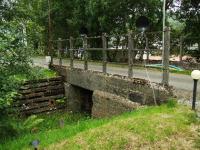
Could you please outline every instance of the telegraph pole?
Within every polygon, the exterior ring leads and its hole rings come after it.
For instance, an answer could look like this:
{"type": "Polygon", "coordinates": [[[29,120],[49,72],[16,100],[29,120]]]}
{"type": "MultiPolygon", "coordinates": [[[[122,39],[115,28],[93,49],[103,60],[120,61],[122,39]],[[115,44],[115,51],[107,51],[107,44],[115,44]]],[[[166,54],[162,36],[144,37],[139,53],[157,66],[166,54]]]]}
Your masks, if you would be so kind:
{"type": "Polygon", "coordinates": [[[166,25],[166,0],[163,0],[163,29],[162,34],[163,32],[162,36],[163,46],[162,44],[163,49],[162,58],[163,71],[162,82],[163,85],[169,85],[169,57],[170,53],[169,55],[170,47],[170,28],[167,28],[166,25]]]}
{"type": "MultiPolygon", "coordinates": [[[[164,32],[166,23],[166,0],[163,0],[163,32],[164,32]]],[[[164,33],[163,34],[163,40],[164,38],[164,33]]],[[[164,43],[164,40],[163,41],[164,43]]],[[[164,45],[164,44],[163,43],[163,45],[164,45]]]]}

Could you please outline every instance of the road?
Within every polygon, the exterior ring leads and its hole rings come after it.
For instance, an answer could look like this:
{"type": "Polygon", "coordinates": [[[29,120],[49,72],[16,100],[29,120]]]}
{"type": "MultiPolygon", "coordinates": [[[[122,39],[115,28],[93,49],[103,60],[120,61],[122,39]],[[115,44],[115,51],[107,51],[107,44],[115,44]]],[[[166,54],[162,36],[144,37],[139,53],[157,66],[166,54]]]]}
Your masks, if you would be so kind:
{"type": "MultiPolygon", "coordinates": [[[[180,92],[183,91],[191,92],[193,87],[193,82],[190,76],[188,75],[184,75],[180,74],[170,73],[170,80],[169,84],[171,85],[180,92]]],[[[162,73],[161,71],[151,70],[146,70],[141,68],[141,69],[137,67],[138,68],[133,68],[133,77],[137,78],[141,78],[152,81],[153,82],[161,83],[162,77],[162,73]],[[149,75],[149,79],[148,77],[149,75]]],[[[118,66],[108,65],[107,70],[108,73],[113,74],[118,74],[120,75],[127,76],[127,67],[118,66]]],[[[47,66],[45,63],[45,58],[43,57],[38,57],[33,59],[34,65],[42,66],[43,67],[47,66]]],[[[88,69],[91,70],[98,71],[102,72],[102,68],[101,64],[95,63],[89,63],[88,65],[88,69]]],[[[76,68],[83,68],[83,62],[77,61],[74,63],[75,67],[76,68]]],[[[69,66],[69,60],[64,60],[63,63],[64,66],[69,66]]],[[[58,64],[58,59],[54,60],[54,64],[58,64]]],[[[198,91],[200,91],[200,81],[198,84],[198,91]]]]}

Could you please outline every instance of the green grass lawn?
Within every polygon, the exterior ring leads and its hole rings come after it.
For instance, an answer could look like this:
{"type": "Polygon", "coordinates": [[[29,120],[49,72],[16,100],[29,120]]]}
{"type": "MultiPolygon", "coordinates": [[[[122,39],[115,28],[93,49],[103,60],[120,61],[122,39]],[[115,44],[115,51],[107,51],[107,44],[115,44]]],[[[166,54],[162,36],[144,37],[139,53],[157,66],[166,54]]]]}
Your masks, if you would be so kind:
{"type": "Polygon", "coordinates": [[[2,150],[11,150],[32,149],[29,144],[32,140],[36,139],[40,140],[40,149],[57,150],[61,149],[65,150],[67,149],[71,150],[75,149],[97,149],[101,150],[108,149],[108,150],[113,149],[119,150],[124,149],[190,149],[196,149],[200,148],[200,130],[199,126],[200,124],[194,112],[193,112],[187,107],[177,105],[173,107],[173,103],[165,105],[153,107],[145,107],[132,112],[126,113],[122,115],[111,118],[99,119],[92,119],[86,116],[78,114],[60,113],[38,116],[45,120],[38,127],[39,131],[36,133],[25,133],[14,139],[7,140],[5,143],[1,143],[0,148],[2,150]],[[64,127],[60,127],[58,122],[61,118],[65,121],[64,127]]]}

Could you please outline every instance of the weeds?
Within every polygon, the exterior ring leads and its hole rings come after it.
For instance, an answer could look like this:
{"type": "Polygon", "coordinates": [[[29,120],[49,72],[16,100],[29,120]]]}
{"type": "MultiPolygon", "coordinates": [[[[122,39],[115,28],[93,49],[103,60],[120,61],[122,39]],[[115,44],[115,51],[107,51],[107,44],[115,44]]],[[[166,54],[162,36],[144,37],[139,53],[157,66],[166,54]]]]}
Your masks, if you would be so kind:
{"type": "MultiPolygon", "coordinates": [[[[0,149],[6,150],[19,149],[23,148],[28,149],[30,148],[28,144],[33,140],[37,139],[41,141],[40,148],[55,149],[85,149],[123,149],[136,147],[145,148],[144,146],[155,148],[159,145],[161,146],[168,146],[172,145],[175,149],[179,146],[183,148],[185,146],[190,148],[196,144],[193,139],[197,136],[191,130],[192,126],[200,125],[196,118],[196,114],[186,107],[180,106],[172,99],[167,104],[159,106],[141,108],[141,109],[108,119],[93,119],[80,114],[63,113],[59,113],[48,115],[41,115],[38,117],[45,120],[37,127],[39,131],[35,133],[27,133],[20,136],[14,140],[10,139],[0,147],[0,149]],[[60,128],[59,121],[60,119],[65,124],[60,128]]],[[[196,143],[198,147],[198,139],[196,143]]]]}

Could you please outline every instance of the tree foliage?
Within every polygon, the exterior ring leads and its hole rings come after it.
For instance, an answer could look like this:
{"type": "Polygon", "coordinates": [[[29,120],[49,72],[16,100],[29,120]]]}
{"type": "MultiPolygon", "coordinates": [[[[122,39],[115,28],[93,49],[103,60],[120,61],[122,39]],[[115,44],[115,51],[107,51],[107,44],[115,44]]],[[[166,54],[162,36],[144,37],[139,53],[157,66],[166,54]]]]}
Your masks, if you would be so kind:
{"type": "Polygon", "coordinates": [[[15,9],[14,4],[15,6],[14,2],[10,1],[5,1],[7,2],[1,1],[1,7],[3,8],[1,12],[1,16],[0,37],[0,113],[6,113],[5,109],[10,106],[11,103],[13,98],[16,94],[16,89],[18,88],[19,84],[18,80],[14,80],[16,75],[23,73],[24,74],[28,73],[30,70],[30,66],[31,62],[30,58],[31,54],[30,48],[27,44],[26,35],[24,30],[24,26],[21,21],[20,17],[17,17],[9,16],[15,9]]]}

